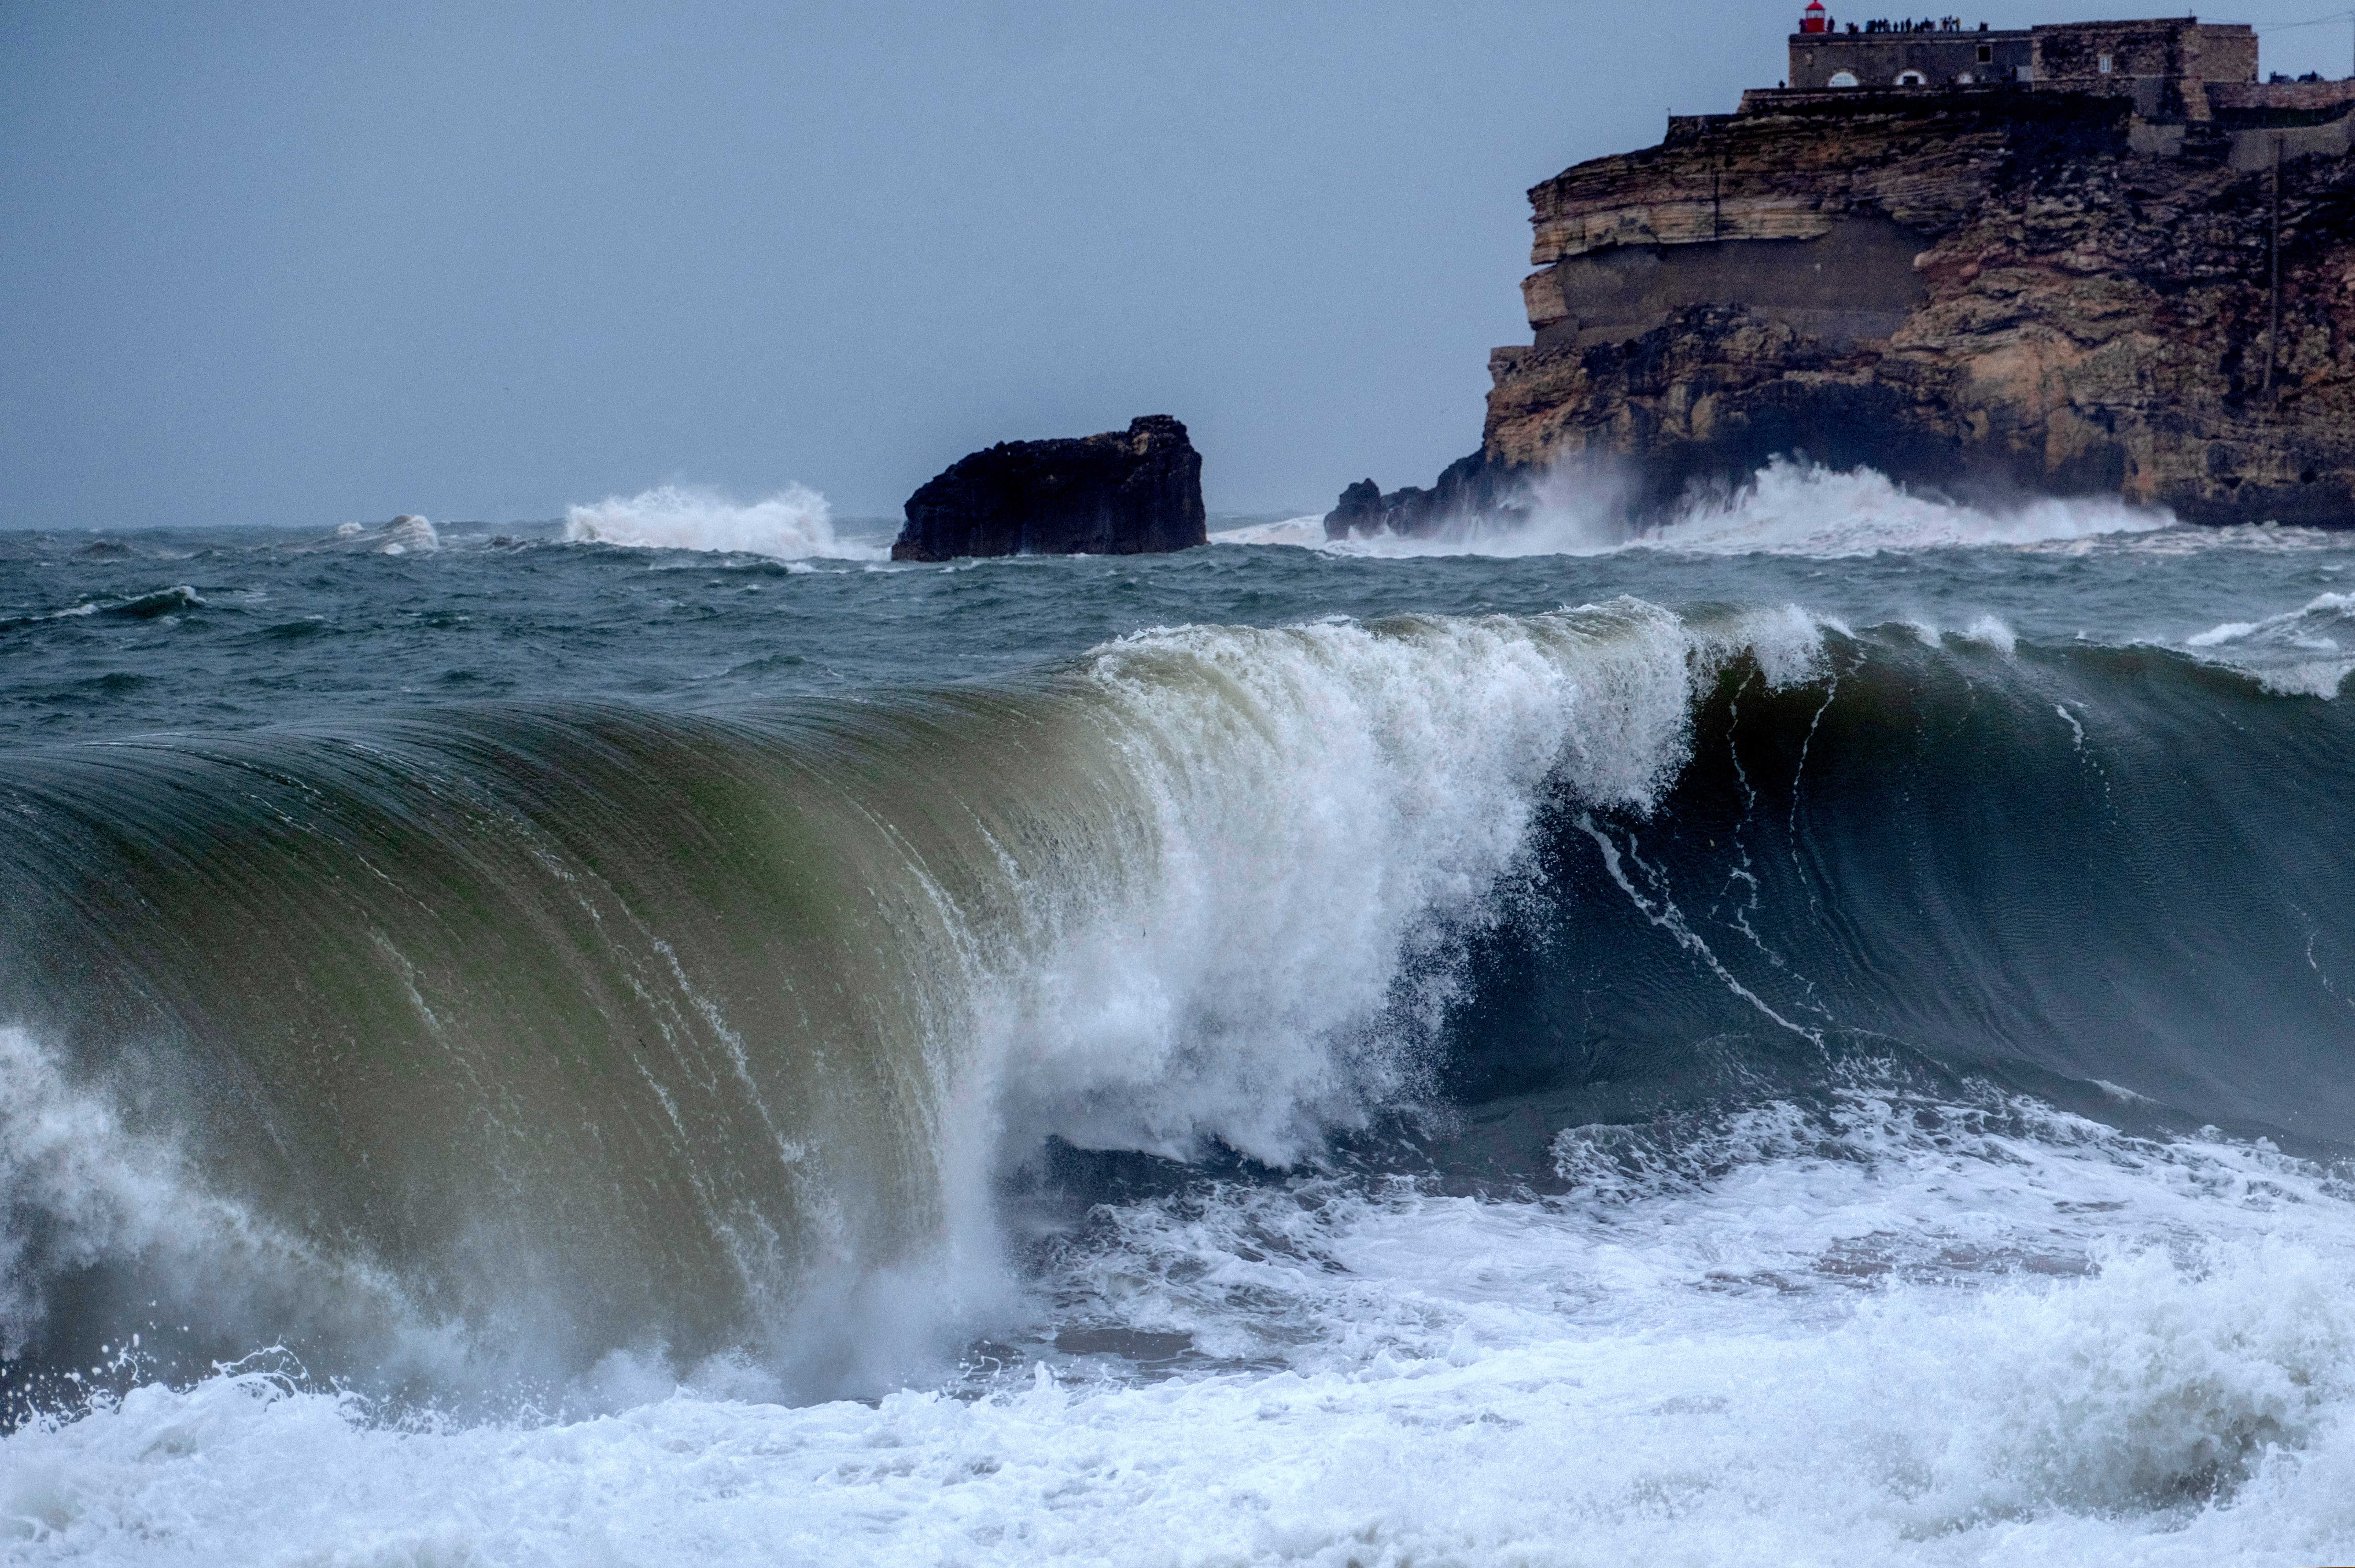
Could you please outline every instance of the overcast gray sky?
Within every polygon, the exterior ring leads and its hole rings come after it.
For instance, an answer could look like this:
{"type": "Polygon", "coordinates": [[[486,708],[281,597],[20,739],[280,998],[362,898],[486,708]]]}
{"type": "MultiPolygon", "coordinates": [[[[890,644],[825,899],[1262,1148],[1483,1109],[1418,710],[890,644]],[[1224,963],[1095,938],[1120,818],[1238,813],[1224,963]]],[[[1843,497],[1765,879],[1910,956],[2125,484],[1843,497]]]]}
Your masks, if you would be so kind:
{"type": "MultiPolygon", "coordinates": [[[[418,510],[439,518],[518,519],[666,481],[708,484],[750,499],[798,481],[824,490],[842,514],[893,514],[912,487],[966,451],[996,440],[1089,432],[1167,411],[1192,427],[1213,511],[1323,508],[1350,478],[1420,484],[1477,443],[1487,347],[1527,339],[1517,287],[1527,256],[1524,188],[1577,160],[1657,142],[1665,112],[1731,110],[1742,87],[1775,82],[1797,3],[1593,4],[1593,0],[879,4],[123,4],[0,0],[0,447],[7,528],[247,522],[313,526],[418,510]]],[[[2345,23],[2269,36],[2266,68],[2348,73],[2351,37],[2345,23]]],[[[1996,24],[2148,13],[2150,5],[2069,4],[2057,12],[2008,1],[1969,11],[1996,24]]],[[[2214,19],[2293,22],[2329,7],[2279,0],[2214,19]]]]}

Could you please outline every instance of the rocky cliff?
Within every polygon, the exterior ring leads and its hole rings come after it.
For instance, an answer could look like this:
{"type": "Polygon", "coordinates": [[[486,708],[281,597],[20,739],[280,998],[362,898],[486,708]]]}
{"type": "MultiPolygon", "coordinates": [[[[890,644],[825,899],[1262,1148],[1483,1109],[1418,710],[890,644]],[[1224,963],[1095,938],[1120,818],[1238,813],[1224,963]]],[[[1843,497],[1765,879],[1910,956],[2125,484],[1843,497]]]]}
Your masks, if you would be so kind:
{"type": "MultiPolygon", "coordinates": [[[[1740,114],[1678,119],[1661,146],[1580,165],[1531,190],[1535,271],[1523,284],[1535,342],[1495,351],[1482,451],[1450,470],[1457,494],[1476,506],[1508,505],[1518,480],[1561,463],[1630,469],[1642,507],[1657,513],[1695,483],[1740,483],[1774,453],[1792,452],[1953,492],[2108,494],[2171,508],[2188,521],[2355,524],[2355,161],[2348,156],[2355,83],[2211,89],[2216,112],[2200,123],[2152,123],[2126,99],[1997,88],[1750,93],[1740,114]]],[[[1426,526],[1432,502],[1362,496],[1336,528],[1426,526]]]]}
{"type": "Polygon", "coordinates": [[[1126,431],[1071,439],[1004,443],[964,457],[921,487],[905,505],[905,526],[891,549],[893,560],[937,561],[961,557],[1019,554],[1124,554],[1171,551],[1208,543],[1199,457],[1181,421],[1166,414],[1135,419],[1126,431]]]}

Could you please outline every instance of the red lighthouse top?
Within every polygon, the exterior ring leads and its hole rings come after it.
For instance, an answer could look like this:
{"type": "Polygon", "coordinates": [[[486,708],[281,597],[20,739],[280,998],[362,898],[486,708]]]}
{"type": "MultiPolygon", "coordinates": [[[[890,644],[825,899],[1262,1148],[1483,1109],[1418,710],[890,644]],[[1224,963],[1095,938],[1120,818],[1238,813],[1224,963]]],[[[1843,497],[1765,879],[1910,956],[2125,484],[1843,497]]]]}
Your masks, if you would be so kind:
{"type": "Polygon", "coordinates": [[[1821,0],[1809,0],[1803,15],[1799,31],[1806,34],[1822,34],[1828,30],[1828,13],[1821,0]]]}

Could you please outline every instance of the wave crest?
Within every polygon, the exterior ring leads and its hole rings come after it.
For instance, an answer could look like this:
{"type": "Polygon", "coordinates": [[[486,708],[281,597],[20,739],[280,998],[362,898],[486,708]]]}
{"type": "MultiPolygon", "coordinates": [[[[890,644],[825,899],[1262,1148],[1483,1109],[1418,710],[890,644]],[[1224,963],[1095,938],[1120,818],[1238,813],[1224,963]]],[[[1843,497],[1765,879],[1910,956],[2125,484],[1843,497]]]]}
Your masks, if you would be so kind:
{"type": "Polygon", "coordinates": [[[738,504],[719,492],[698,486],[661,485],[629,496],[610,496],[600,502],[568,507],[563,538],[570,543],[603,543],[627,547],[758,555],[779,560],[826,559],[867,560],[885,559],[887,552],[876,546],[846,542],[836,537],[829,502],[817,491],[797,484],[750,506],[738,504]]]}
{"type": "Polygon", "coordinates": [[[2204,661],[2219,664],[2254,677],[2264,690],[2278,695],[2305,695],[2335,699],[2346,677],[2355,667],[2355,650],[2348,640],[2355,629],[2355,595],[2325,592],[2296,610],[2254,622],[2225,623],[2186,639],[2184,646],[2204,661]]]}

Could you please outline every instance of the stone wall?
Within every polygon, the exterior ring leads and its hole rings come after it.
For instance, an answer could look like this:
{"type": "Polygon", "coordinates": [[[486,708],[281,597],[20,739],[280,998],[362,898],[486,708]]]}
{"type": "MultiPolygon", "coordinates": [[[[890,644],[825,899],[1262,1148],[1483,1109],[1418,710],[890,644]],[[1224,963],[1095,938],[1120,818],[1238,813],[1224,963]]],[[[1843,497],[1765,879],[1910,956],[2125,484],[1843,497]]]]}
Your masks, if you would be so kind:
{"type": "Polygon", "coordinates": [[[2269,126],[2318,123],[2338,118],[2355,107],[2355,79],[2311,81],[2208,83],[2204,91],[2215,118],[2230,125],[2269,126]]]}
{"type": "Polygon", "coordinates": [[[2210,113],[2206,82],[2251,83],[2257,77],[2257,41],[2252,28],[2241,24],[2198,24],[2186,18],[2042,26],[2032,29],[2035,51],[2033,77],[2038,89],[2131,98],[2143,116],[2204,120],[2210,113]]]}
{"type": "Polygon", "coordinates": [[[2355,117],[2342,116],[2335,121],[2318,125],[2272,129],[2247,129],[2232,132],[2228,167],[2243,171],[2270,170],[2277,157],[2286,164],[2314,155],[2342,159],[2355,144],[2355,117]]]}

